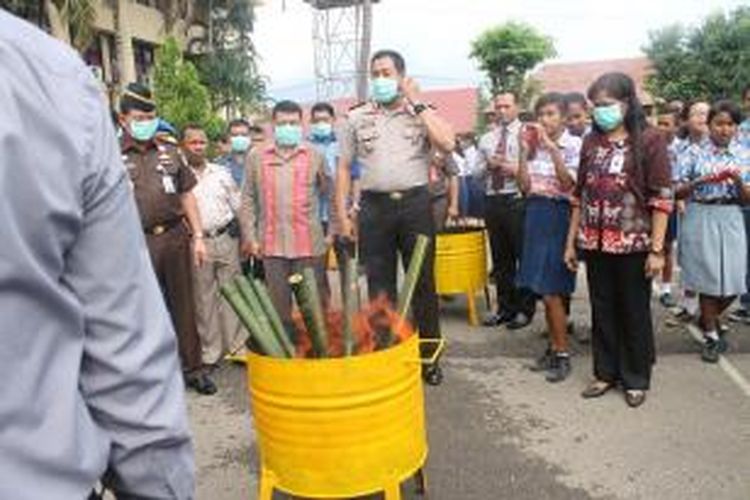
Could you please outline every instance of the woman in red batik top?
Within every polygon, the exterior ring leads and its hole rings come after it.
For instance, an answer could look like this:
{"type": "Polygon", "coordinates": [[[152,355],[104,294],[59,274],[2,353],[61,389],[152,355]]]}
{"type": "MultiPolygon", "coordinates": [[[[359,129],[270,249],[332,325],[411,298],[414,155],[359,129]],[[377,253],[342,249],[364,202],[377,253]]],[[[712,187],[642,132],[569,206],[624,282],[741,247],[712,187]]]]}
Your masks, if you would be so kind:
{"type": "Polygon", "coordinates": [[[664,267],[664,239],[668,216],[672,208],[671,170],[665,137],[656,129],[648,126],[631,77],[621,73],[608,73],[597,79],[589,89],[588,96],[593,103],[593,131],[584,139],[576,186],[573,197],[570,228],[564,257],[571,270],[577,268],[579,251],[586,264],[592,313],[592,343],[595,379],[581,395],[585,398],[600,397],[619,383],[624,388],[627,405],[638,408],[645,400],[656,356],[651,315],[651,281],[664,267]]]}

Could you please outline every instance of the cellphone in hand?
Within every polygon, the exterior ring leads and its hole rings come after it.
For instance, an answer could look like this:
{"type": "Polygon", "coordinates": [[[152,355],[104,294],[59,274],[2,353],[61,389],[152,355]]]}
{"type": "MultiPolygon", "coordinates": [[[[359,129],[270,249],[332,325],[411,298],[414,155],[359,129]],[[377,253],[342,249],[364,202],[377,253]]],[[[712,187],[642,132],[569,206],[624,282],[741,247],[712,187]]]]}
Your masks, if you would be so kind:
{"type": "Polygon", "coordinates": [[[537,128],[528,124],[524,126],[522,133],[524,141],[531,150],[536,149],[539,143],[539,134],[537,128]]]}

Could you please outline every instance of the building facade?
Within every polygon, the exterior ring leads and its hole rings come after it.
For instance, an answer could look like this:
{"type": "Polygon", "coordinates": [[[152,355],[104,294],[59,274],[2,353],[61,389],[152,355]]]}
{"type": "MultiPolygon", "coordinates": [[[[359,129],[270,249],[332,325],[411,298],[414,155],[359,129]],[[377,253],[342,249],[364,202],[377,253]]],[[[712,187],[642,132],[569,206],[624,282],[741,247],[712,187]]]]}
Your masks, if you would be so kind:
{"type": "MultiPolygon", "coordinates": [[[[193,32],[200,29],[200,23],[196,23],[193,15],[181,16],[176,13],[177,2],[166,0],[92,0],[95,8],[95,16],[93,24],[94,36],[89,47],[81,51],[83,58],[112,97],[121,86],[134,81],[149,83],[156,50],[168,36],[174,36],[185,50],[193,32]],[[165,12],[175,12],[169,16],[165,12]],[[194,27],[188,30],[188,24],[194,27]]],[[[21,8],[10,10],[69,43],[69,29],[51,3],[39,1],[36,8],[36,2],[28,2],[21,8]]],[[[192,13],[192,1],[180,3],[180,8],[187,13],[192,13]]]]}

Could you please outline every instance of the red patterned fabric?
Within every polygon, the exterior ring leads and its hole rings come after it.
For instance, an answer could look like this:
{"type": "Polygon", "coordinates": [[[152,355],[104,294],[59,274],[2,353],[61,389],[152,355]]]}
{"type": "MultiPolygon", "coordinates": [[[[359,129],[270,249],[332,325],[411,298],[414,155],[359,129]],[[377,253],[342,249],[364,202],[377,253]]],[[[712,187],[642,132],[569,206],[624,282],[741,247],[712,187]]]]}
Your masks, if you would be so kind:
{"type": "Polygon", "coordinates": [[[643,161],[640,170],[635,164],[632,144],[628,140],[620,144],[611,143],[606,137],[593,133],[586,138],[581,154],[581,162],[573,204],[581,208],[581,222],[577,242],[581,249],[594,250],[615,254],[625,254],[650,251],[651,247],[651,218],[653,209],[671,213],[673,200],[666,139],[656,129],[647,129],[643,135],[643,161]]]}

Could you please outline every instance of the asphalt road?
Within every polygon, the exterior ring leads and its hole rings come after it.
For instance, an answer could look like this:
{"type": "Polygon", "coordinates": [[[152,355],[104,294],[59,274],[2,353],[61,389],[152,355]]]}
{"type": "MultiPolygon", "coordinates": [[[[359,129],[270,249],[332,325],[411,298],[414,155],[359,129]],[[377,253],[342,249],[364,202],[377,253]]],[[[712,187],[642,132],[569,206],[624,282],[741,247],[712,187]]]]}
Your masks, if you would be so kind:
{"type": "MultiPolygon", "coordinates": [[[[648,402],[638,410],[628,409],[619,393],[612,392],[598,401],[585,401],[578,395],[589,379],[591,362],[587,344],[575,341],[574,373],[566,383],[552,386],[525,367],[544,347],[542,314],[538,314],[534,325],[519,333],[502,329],[470,328],[465,321],[463,303],[459,300],[445,306],[443,326],[450,345],[444,362],[446,377],[443,387],[426,389],[430,454],[427,469],[430,500],[551,499],[750,500],[750,395],[742,391],[742,379],[750,381],[750,326],[734,326],[729,338],[733,350],[725,357],[741,377],[732,379],[722,367],[704,365],[699,358],[699,347],[682,327],[665,327],[664,310],[655,305],[659,357],[648,402]]],[[[217,375],[221,393],[213,397],[189,396],[189,406],[196,444],[199,500],[256,499],[258,454],[247,400],[244,370],[238,366],[224,366],[217,375]]],[[[584,296],[574,301],[574,315],[579,326],[588,323],[584,296]]],[[[414,498],[412,484],[404,484],[404,498],[414,498]]]]}

